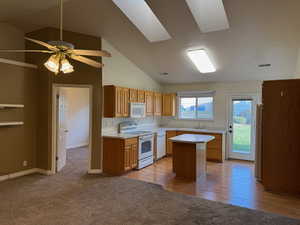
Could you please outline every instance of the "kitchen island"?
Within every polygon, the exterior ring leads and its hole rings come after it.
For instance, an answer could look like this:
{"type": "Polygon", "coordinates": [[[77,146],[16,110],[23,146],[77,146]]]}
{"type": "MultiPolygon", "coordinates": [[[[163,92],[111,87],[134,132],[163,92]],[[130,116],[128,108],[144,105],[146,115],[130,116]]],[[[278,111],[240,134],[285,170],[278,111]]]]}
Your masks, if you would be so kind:
{"type": "Polygon", "coordinates": [[[189,179],[196,181],[197,177],[206,174],[206,146],[208,142],[212,141],[215,137],[207,135],[189,134],[184,134],[182,135],[176,136],[168,139],[172,141],[173,155],[173,172],[176,173],[176,177],[180,178],[189,179]]]}

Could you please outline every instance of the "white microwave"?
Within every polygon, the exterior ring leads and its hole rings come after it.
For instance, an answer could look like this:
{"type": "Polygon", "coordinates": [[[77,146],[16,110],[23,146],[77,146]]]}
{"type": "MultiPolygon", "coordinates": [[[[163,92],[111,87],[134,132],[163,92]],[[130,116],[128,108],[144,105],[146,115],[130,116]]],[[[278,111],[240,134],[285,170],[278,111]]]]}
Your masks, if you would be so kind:
{"type": "Polygon", "coordinates": [[[130,103],[130,117],[133,118],[142,118],[146,117],[146,108],[145,103],[130,103]]]}

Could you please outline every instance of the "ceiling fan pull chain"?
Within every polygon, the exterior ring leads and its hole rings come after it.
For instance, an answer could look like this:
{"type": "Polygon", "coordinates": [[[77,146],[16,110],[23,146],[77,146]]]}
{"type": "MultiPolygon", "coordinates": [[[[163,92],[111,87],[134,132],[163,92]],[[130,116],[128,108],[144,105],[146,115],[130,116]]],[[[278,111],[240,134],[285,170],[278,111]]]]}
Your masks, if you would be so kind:
{"type": "Polygon", "coordinates": [[[59,18],[60,24],[60,40],[63,41],[63,0],[59,0],[60,12],[59,18]]]}

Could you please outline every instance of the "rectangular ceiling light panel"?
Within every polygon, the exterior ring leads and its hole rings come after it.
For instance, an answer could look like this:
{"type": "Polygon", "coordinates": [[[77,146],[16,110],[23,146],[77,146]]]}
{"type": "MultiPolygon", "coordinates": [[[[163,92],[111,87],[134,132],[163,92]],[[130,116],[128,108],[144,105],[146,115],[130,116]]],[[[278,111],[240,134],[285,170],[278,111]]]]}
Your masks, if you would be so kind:
{"type": "Polygon", "coordinates": [[[150,42],[154,42],[166,40],[170,39],[171,37],[169,34],[160,22],[146,2],[143,0],[113,0],[113,1],[129,19],[144,35],[150,42]]]}
{"type": "Polygon", "coordinates": [[[225,9],[222,0],[186,0],[187,3],[199,27],[201,31],[201,32],[206,33],[215,31],[224,30],[229,28],[229,24],[225,9]]]}
{"type": "Polygon", "coordinates": [[[201,49],[197,50],[191,50],[187,52],[188,55],[191,60],[195,65],[200,72],[203,73],[209,73],[216,72],[216,69],[209,57],[205,50],[204,49],[201,49]]]}

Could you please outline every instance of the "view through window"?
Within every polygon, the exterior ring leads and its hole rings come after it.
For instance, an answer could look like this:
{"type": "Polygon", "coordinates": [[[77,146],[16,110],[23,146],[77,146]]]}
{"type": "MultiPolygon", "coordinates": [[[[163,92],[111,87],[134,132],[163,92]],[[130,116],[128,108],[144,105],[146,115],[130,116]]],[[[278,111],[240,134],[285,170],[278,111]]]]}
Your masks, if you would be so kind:
{"type": "Polygon", "coordinates": [[[180,106],[179,110],[180,110],[179,114],[179,118],[182,119],[197,119],[201,120],[201,119],[205,120],[209,120],[213,119],[213,100],[214,100],[212,96],[208,97],[200,97],[196,96],[194,97],[180,97],[180,106]]]}

